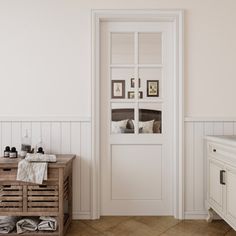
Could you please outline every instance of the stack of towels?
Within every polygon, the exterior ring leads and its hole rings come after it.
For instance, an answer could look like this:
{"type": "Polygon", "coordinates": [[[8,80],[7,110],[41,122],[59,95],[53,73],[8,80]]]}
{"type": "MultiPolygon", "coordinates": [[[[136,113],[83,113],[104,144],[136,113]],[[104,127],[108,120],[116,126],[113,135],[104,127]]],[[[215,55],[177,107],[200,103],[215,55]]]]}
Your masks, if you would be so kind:
{"type": "Polygon", "coordinates": [[[38,154],[27,154],[25,158],[18,163],[17,180],[20,181],[29,182],[37,184],[42,184],[43,180],[47,180],[47,174],[48,162],[56,162],[56,155],[41,154],[37,153],[38,154]]]}
{"type": "Polygon", "coordinates": [[[19,219],[19,217],[5,217],[1,219],[0,220],[0,233],[6,234],[9,233],[14,230],[15,226],[17,234],[20,234],[26,232],[30,232],[39,230],[40,231],[56,231],[57,229],[57,221],[55,218],[51,217],[42,216],[40,217],[30,217],[19,219]]]}

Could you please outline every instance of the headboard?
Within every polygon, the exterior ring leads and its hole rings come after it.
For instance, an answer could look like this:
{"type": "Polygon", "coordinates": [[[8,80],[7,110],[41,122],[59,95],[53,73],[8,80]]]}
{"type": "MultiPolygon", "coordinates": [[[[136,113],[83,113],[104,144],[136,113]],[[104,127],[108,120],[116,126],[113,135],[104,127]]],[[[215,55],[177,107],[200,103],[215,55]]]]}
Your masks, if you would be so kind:
{"type": "MultiPolygon", "coordinates": [[[[118,121],[128,119],[133,119],[134,121],[134,109],[127,108],[129,109],[112,109],[112,121],[118,121]]],[[[161,121],[161,111],[157,110],[141,109],[139,111],[139,115],[140,121],[147,121],[152,120],[161,121]]]]}

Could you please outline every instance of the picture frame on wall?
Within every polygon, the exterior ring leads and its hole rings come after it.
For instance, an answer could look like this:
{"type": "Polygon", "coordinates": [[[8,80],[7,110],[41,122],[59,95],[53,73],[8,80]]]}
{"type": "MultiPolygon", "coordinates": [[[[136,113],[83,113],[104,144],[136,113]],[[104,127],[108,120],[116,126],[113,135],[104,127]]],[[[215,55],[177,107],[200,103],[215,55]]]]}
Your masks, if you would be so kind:
{"type": "Polygon", "coordinates": [[[159,97],[159,80],[147,80],[147,97],[159,97]]]}
{"type": "MultiPolygon", "coordinates": [[[[133,91],[128,91],[128,99],[134,99],[135,97],[135,92],[133,91]]],[[[142,99],[143,97],[143,92],[141,91],[139,91],[139,99],[142,99]]]]}
{"type": "MultiPolygon", "coordinates": [[[[135,88],[135,78],[131,78],[131,82],[130,86],[131,88],[135,88]]],[[[139,89],[141,86],[141,80],[139,77],[139,89]]]]}
{"type": "Polygon", "coordinates": [[[125,80],[112,80],[112,85],[111,83],[112,88],[111,89],[112,93],[111,95],[113,99],[121,99],[125,98],[125,80]]]}

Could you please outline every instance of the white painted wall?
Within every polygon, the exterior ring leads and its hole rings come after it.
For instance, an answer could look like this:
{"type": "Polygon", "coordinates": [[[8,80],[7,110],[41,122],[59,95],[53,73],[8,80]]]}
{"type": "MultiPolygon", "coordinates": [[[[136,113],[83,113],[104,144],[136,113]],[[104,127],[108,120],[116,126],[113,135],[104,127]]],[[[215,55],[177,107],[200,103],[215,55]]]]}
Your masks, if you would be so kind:
{"type": "Polygon", "coordinates": [[[57,0],[0,0],[0,63],[1,67],[0,71],[1,87],[0,99],[1,115],[69,115],[90,116],[91,92],[90,72],[91,58],[91,34],[90,30],[91,24],[91,9],[134,9],[143,8],[147,9],[178,8],[185,9],[185,88],[186,102],[185,107],[187,116],[236,116],[236,109],[232,109],[233,102],[236,98],[235,88],[236,84],[236,72],[235,68],[236,54],[236,31],[235,26],[236,16],[235,12],[236,6],[236,0],[180,0],[176,1],[170,0],[57,0]]]}
{"type": "MultiPolygon", "coordinates": [[[[0,82],[1,87],[0,98],[1,116],[74,116],[91,117],[91,69],[91,9],[134,9],[142,8],[149,9],[176,8],[185,10],[185,116],[236,117],[236,112],[234,108],[236,81],[235,63],[236,59],[236,30],[234,25],[236,20],[236,0],[230,0],[134,0],[46,0],[0,0],[0,82]]],[[[205,121],[186,123],[186,131],[187,137],[185,161],[186,173],[185,177],[186,197],[185,209],[186,217],[200,217],[205,214],[203,203],[204,199],[204,178],[200,174],[204,173],[204,150],[202,136],[213,129],[215,134],[235,132],[235,125],[231,123],[225,123],[220,118],[218,123],[209,124],[205,121]],[[201,178],[195,176],[199,171],[201,178]]],[[[45,124],[41,120],[37,121],[43,124],[43,134],[51,127],[51,132],[65,132],[69,135],[68,130],[73,131],[70,135],[75,135],[73,143],[66,141],[62,151],[70,151],[82,157],[76,161],[75,173],[75,179],[80,181],[74,185],[74,218],[90,218],[90,136],[90,130],[84,129],[82,134],[80,128],[76,131],[59,122],[50,121],[45,124]],[[80,144],[76,144],[80,135],[84,141],[83,153],[81,155],[80,144]],[[72,145],[76,150],[68,149],[72,145]]],[[[16,123],[9,120],[1,125],[1,147],[10,142],[14,145],[19,145],[21,119],[16,123]]],[[[50,146],[58,145],[58,135],[51,139],[50,146]]],[[[38,135],[34,136],[38,140],[38,135]]]]}

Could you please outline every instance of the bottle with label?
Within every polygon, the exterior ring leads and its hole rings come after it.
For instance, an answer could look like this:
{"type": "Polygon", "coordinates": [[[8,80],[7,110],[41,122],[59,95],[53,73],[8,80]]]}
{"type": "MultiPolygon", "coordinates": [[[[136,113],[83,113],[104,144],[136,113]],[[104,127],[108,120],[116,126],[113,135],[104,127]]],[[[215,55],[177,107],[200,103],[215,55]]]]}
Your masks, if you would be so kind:
{"type": "Polygon", "coordinates": [[[30,153],[31,151],[31,139],[28,134],[28,130],[26,128],[26,132],[24,136],[22,137],[21,148],[20,156],[25,157],[27,153],[30,153]]]}
{"type": "Polygon", "coordinates": [[[9,158],[10,152],[10,147],[8,146],[6,146],[4,152],[4,158],[9,158]]]}
{"type": "Polygon", "coordinates": [[[9,154],[9,158],[17,158],[18,154],[17,156],[17,151],[15,147],[12,147],[10,153],[9,154]]]}
{"type": "Polygon", "coordinates": [[[37,153],[42,154],[44,154],[44,151],[42,147],[39,147],[37,153]]]}

